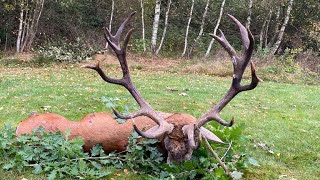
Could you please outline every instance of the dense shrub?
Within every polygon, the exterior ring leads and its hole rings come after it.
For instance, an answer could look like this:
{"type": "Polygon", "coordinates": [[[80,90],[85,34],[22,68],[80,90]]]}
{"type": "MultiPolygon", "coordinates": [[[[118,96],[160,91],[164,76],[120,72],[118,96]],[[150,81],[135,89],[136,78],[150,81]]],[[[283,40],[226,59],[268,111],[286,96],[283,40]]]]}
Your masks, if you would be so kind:
{"type": "Polygon", "coordinates": [[[60,43],[48,43],[44,46],[39,46],[35,51],[38,55],[37,59],[43,57],[46,58],[54,60],[52,61],[69,63],[79,62],[85,60],[89,58],[94,54],[97,52],[93,48],[89,47],[79,38],[74,42],[68,42],[64,41],[60,43]]]}

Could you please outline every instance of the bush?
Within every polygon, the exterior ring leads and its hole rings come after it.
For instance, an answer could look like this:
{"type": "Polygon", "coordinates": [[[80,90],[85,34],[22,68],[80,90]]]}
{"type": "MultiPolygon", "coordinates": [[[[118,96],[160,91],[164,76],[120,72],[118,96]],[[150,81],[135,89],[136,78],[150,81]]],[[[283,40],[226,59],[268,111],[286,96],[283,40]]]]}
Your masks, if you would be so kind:
{"type": "Polygon", "coordinates": [[[84,142],[79,138],[71,140],[68,139],[68,131],[65,139],[61,132],[57,132],[56,134],[49,133],[45,133],[42,128],[36,130],[30,135],[23,135],[19,137],[15,137],[15,130],[9,126],[6,125],[0,134],[0,156],[2,168],[5,170],[13,170],[21,172],[23,170],[32,168],[32,173],[37,174],[43,173],[47,174],[48,179],[53,179],[58,178],[62,179],[67,177],[74,178],[81,178],[88,177],[95,178],[104,177],[112,172],[106,171],[102,171],[101,161],[99,162],[90,157],[88,153],[84,153],[82,147],[84,142]]]}
{"type": "Polygon", "coordinates": [[[97,52],[92,48],[85,45],[84,41],[79,38],[77,38],[76,42],[73,43],[64,41],[60,43],[46,43],[48,44],[44,46],[40,46],[34,51],[38,54],[38,58],[44,57],[47,58],[51,59],[54,61],[58,62],[73,63],[82,61],[87,59],[97,52]]]}

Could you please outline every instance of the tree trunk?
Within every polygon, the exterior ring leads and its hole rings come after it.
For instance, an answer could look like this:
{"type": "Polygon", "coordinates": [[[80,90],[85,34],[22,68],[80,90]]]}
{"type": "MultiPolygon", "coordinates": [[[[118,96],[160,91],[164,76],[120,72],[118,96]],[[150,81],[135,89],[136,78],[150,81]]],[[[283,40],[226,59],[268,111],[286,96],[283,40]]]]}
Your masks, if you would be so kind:
{"type": "Polygon", "coordinates": [[[24,1],[21,1],[20,8],[21,12],[20,10],[19,26],[17,38],[16,45],[16,53],[20,53],[21,47],[21,43],[23,42],[21,42],[23,31],[22,33],[23,29],[24,15],[24,1]]]}
{"type": "Polygon", "coordinates": [[[5,53],[7,50],[8,38],[8,34],[6,29],[5,43],[4,50],[5,53]]]}
{"type": "MultiPolygon", "coordinates": [[[[26,7],[28,8],[25,8],[25,13],[23,23],[23,28],[21,38],[21,44],[23,45],[25,42],[26,35],[29,33],[29,23],[31,18],[31,14],[30,11],[31,11],[29,7],[29,3],[28,0],[27,0],[25,6],[26,7]]],[[[21,46],[20,49],[21,51],[21,46]]]]}
{"type": "Polygon", "coordinates": [[[152,53],[155,53],[156,52],[157,36],[159,24],[160,15],[161,7],[161,0],[156,0],[154,20],[153,24],[153,28],[151,42],[151,47],[152,53]]]}
{"type": "Polygon", "coordinates": [[[259,49],[262,49],[263,47],[263,42],[265,34],[264,35],[265,31],[265,27],[267,22],[267,19],[266,19],[263,24],[261,28],[261,30],[259,36],[259,49]]]}
{"type": "Polygon", "coordinates": [[[161,49],[166,33],[166,32],[168,25],[168,19],[171,5],[172,1],[173,0],[169,0],[167,5],[167,9],[165,17],[165,23],[163,32],[159,47],[158,48],[156,52],[156,55],[158,55],[158,54],[161,49]]]}
{"type": "Polygon", "coordinates": [[[274,31],[274,35],[273,36],[268,44],[268,48],[271,48],[272,47],[277,36],[279,32],[280,22],[280,15],[281,7],[279,6],[278,5],[277,9],[275,21],[276,23],[274,31]]]}
{"type": "Polygon", "coordinates": [[[44,4],[44,0],[39,0],[35,2],[36,4],[35,8],[34,8],[32,21],[30,26],[29,30],[26,31],[30,32],[26,34],[25,40],[23,45],[21,49],[21,51],[25,51],[23,50],[30,51],[31,49],[31,47],[35,37],[37,31],[39,20],[41,16],[44,4]]]}
{"type": "Polygon", "coordinates": [[[192,3],[189,15],[189,18],[186,30],[185,39],[184,48],[183,52],[181,56],[185,56],[188,44],[188,37],[190,25],[192,17],[194,5],[194,0],[192,0],[192,3]]]}
{"type": "Polygon", "coordinates": [[[279,34],[276,42],[272,49],[272,53],[275,54],[276,54],[281,43],[284,33],[285,29],[290,18],[290,13],[292,9],[293,1],[295,0],[289,0],[288,6],[284,22],[283,23],[279,32],[279,34]]]}
{"type": "Polygon", "coordinates": [[[268,41],[268,35],[270,22],[272,17],[273,9],[270,9],[269,14],[267,21],[265,30],[264,35],[265,36],[264,39],[264,45],[265,43],[264,47],[267,47],[268,41]]]}
{"type": "Polygon", "coordinates": [[[207,0],[206,4],[202,18],[202,20],[199,33],[191,47],[189,51],[188,58],[190,58],[192,56],[194,48],[196,47],[194,46],[197,46],[199,40],[203,34],[204,26],[206,17],[207,17],[208,8],[210,3],[210,0],[207,0]]]}
{"type": "MultiPolygon", "coordinates": [[[[108,28],[111,33],[112,31],[112,25],[113,19],[114,9],[115,3],[114,5],[114,0],[112,0],[111,11],[110,17],[109,26],[108,28]]],[[[109,45],[107,41],[105,45],[105,50],[107,50],[109,45]]]]}
{"type": "MultiPolygon", "coordinates": [[[[214,30],[213,34],[217,35],[216,34],[220,24],[223,13],[224,8],[225,4],[225,1],[227,0],[222,0],[220,11],[218,19],[215,27],[214,30]]],[[[212,39],[205,54],[205,58],[207,58],[209,55],[211,51],[213,43],[214,43],[215,39],[213,37],[212,39]]]]}
{"type": "Polygon", "coordinates": [[[141,0],[141,14],[142,28],[142,35],[143,47],[143,51],[146,52],[146,48],[145,37],[145,30],[144,15],[144,0],[141,0]]]}
{"type": "Polygon", "coordinates": [[[253,4],[253,0],[249,0],[248,13],[247,21],[246,26],[249,30],[251,22],[252,8],[253,4]]]}

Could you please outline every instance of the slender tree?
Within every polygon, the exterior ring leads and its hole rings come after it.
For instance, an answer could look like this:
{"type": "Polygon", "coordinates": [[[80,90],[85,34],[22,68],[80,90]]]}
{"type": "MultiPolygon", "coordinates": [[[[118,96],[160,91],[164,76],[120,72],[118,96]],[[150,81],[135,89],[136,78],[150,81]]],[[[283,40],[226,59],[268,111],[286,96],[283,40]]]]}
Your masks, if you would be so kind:
{"type": "MultiPolygon", "coordinates": [[[[111,33],[112,30],[112,26],[114,11],[115,5],[114,0],[112,0],[111,9],[111,11],[109,23],[109,27],[108,28],[111,33]]],[[[105,47],[106,51],[107,50],[109,45],[108,46],[108,42],[106,42],[105,47]]]]}
{"type": "Polygon", "coordinates": [[[264,36],[264,45],[265,43],[264,47],[267,47],[268,41],[268,39],[269,27],[273,12],[273,11],[272,7],[269,11],[268,20],[267,18],[266,26],[264,34],[265,38],[264,36]]]}
{"type": "Polygon", "coordinates": [[[207,0],[206,3],[206,4],[203,14],[201,23],[200,28],[199,34],[198,35],[195,39],[194,42],[191,47],[189,51],[188,55],[189,59],[192,55],[193,51],[195,47],[196,46],[197,46],[199,40],[203,34],[205,22],[206,16],[207,18],[207,13],[209,8],[210,0],[207,0]]]}
{"type": "Polygon", "coordinates": [[[144,14],[144,0],[142,0],[140,1],[141,5],[140,3],[141,9],[141,15],[142,29],[142,35],[143,47],[143,51],[146,52],[146,48],[145,37],[145,29],[144,14]]]}
{"type": "MultiPolygon", "coordinates": [[[[217,20],[216,26],[215,26],[213,34],[216,35],[218,29],[220,24],[224,9],[225,3],[226,0],[222,0],[222,3],[221,4],[219,16],[217,20]]],[[[205,54],[205,57],[206,59],[209,55],[211,51],[213,44],[215,40],[213,37],[209,45],[205,54]]]]}
{"type": "Polygon", "coordinates": [[[167,9],[165,17],[165,23],[163,32],[159,47],[158,48],[156,51],[156,55],[158,55],[160,50],[161,50],[161,48],[163,44],[164,39],[165,39],[167,27],[168,27],[168,19],[170,11],[171,3],[172,5],[172,0],[168,0],[167,9]]]}
{"type": "Polygon", "coordinates": [[[43,9],[44,4],[44,0],[37,0],[29,2],[28,0],[20,0],[20,10],[19,23],[17,39],[16,44],[16,52],[19,53],[24,51],[28,51],[30,50],[36,34],[37,32],[39,22],[43,9]]]}
{"type": "Polygon", "coordinates": [[[268,48],[271,48],[273,45],[275,41],[277,36],[279,33],[279,28],[281,24],[280,23],[280,17],[281,7],[279,6],[277,6],[276,12],[276,16],[275,20],[276,24],[274,28],[274,33],[272,34],[274,34],[271,39],[268,43],[268,48]]]}
{"type": "Polygon", "coordinates": [[[264,21],[261,28],[259,36],[259,48],[262,49],[263,48],[263,44],[264,36],[265,28],[267,21],[268,20],[264,20],[264,21]]]}
{"type": "Polygon", "coordinates": [[[24,34],[23,29],[23,25],[25,20],[24,20],[25,4],[24,0],[21,0],[20,5],[20,10],[19,25],[18,34],[16,44],[16,53],[20,53],[21,47],[22,41],[21,43],[22,37],[23,32],[24,34]]]}
{"type": "Polygon", "coordinates": [[[279,34],[277,40],[272,49],[272,53],[275,54],[276,54],[280,45],[281,44],[285,29],[290,18],[290,15],[292,8],[294,0],[289,0],[288,6],[287,9],[285,18],[283,23],[280,29],[279,34]]]}
{"type": "Polygon", "coordinates": [[[158,30],[159,26],[160,13],[161,9],[161,0],[156,0],[156,2],[154,14],[153,28],[151,42],[151,49],[153,53],[156,53],[157,37],[158,30]]]}
{"type": "Polygon", "coordinates": [[[31,49],[31,47],[34,40],[35,36],[37,32],[39,21],[43,10],[44,4],[44,0],[38,0],[34,1],[35,5],[33,6],[35,6],[33,10],[32,15],[30,13],[30,25],[27,25],[28,28],[27,29],[24,39],[23,45],[20,50],[20,52],[25,51],[23,50],[30,51],[31,49]]]}
{"type": "Polygon", "coordinates": [[[253,4],[253,0],[249,0],[248,4],[249,2],[248,10],[248,14],[246,26],[248,28],[250,28],[251,20],[252,10],[253,4]]]}
{"type": "Polygon", "coordinates": [[[186,29],[185,40],[184,44],[184,48],[183,52],[181,56],[185,56],[187,50],[188,42],[188,37],[190,25],[192,17],[194,5],[194,2],[196,1],[192,0],[192,4],[190,10],[188,22],[186,29]]]}

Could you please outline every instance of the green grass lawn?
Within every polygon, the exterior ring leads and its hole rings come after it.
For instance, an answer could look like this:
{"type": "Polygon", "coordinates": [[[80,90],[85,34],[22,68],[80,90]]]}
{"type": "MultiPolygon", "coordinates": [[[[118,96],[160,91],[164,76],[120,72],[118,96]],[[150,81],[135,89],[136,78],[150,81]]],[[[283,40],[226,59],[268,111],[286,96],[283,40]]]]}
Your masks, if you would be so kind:
{"type": "MultiPolygon", "coordinates": [[[[250,139],[247,145],[249,154],[259,161],[260,166],[250,169],[245,175],[247,179],[320,179],[320,87],[300,84],[290,84],[267,82],[263,82],[254,90],[239,94],[222,112],[222,118],[229,119],[234,115],[236,123],[244,123],[246,127],[245,133],[250,139]]],[[[6,123],[10,123],[15,126],[32,112],[53,112],[64,116],[69,119],[74,120],[80,119],[88,113],[105,111],[109,111],[100,99],[104,96],[113,97],[128,97],[128,103],[134,102],[124,88],[104,83],[93,70],[80,69],[76,64],[74,67],[69,66],[42,68],[4,68],[0,68],[0,121],[2,126],[6,123]]],[[[189,74],[179,74],[164,72],[154,72],[141,70],[132,71],[133,80],[144,98],[158,111],[188,113],[198,117],[207,111],[222,97],[229,87],[232,78],[222,78],[203,75],[189,74]]],[[[16,177],[21,179],[21,175],[16,175],[1,171],[0,177],[16,177]]],[[[116,69],[111,67],[110,73],[115,75],[116,69]]],[[[45,177],[39,175],[39,179],[45,177]]]]}

